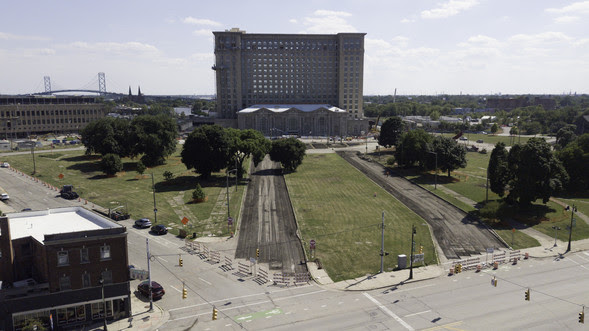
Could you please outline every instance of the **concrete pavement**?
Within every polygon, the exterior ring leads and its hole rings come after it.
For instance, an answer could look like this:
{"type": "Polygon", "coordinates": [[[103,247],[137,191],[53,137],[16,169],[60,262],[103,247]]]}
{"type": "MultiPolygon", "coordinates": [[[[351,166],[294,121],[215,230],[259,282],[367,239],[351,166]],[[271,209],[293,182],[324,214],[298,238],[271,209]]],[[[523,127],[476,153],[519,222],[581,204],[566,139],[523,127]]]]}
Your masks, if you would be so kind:
{"type": "MultiPolygon", "coordinates": [[[[160,308],[155,302],[153,305],[153,310],[149,312],[149,301],[140,298],[133,294],[131,294],[131,309],[132,307],[131,317],[114,321],[107,321],[107,330],[155,330],[162,326],[169,318],[169,313],[160,308]]],[[[104,330],[103,322],[93,324],[89,327],[83,330],[104,330]]]]}

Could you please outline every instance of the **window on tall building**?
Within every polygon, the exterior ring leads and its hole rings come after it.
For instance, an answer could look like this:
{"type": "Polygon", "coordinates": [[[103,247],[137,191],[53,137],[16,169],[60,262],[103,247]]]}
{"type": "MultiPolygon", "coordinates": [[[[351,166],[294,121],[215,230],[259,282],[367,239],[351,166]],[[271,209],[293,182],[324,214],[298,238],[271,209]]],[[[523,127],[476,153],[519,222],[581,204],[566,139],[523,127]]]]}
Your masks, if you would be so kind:
{"type": "Polygon", "coordinates": [[[112,284],[113,282],[112,275],[112,271],[110,270],[106,270],[101,272],[101,276],[103,280],[104,284],[112,284]]]}
{"type": "Polygon", "coordinates": [[[70,264],[69,263],[68,251],[61,250],[63,251],[57,251],[58,261],[58,266],[62,266],[70,264]]]}
{"type": "Polygon", "coordinates": [[[83,283],[83,287],[91,287],[91,274],[88,273],[84,273],[82,276],[83,283]]]}
{"type": "Polygon", "coordinates": [[[84,247],[81,249],[80,250],[80,262],[83,263],[89,263],[89,255],[88,248],[84,247]]]}
{"type": "Polygon", "coordinates": [[[63,275],[63,276],[59,278],[59,281],[60,291],[69,290],[71,289],[71,284],[70,277],[65,275],[63,275]]]}
{"type": "Polygon", "coordinates": [[[106,245],[104,245],[100,247],[100,256],[101,260],[106,260],[111,259],[110,248],[110,246],[106,245]]]}

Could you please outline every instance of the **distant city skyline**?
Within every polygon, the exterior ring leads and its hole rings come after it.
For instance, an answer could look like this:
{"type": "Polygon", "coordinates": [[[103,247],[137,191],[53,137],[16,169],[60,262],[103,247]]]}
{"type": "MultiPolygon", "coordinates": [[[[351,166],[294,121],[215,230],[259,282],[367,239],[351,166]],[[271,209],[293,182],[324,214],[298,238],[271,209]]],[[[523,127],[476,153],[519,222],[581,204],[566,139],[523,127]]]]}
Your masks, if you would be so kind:
{"type": "Polygon", "coordinates": [[[106,73],[106,89],[111,92],[128,93],[129,85],[135,95],[138,87],[146,95],[215,95],[213,31],[222,31],[236,27],[249,33],[330,34],[341,32],[365,32],[364,95],[389,95],[396,89],[398,95],[468,94],[536,94],[589,93],[589,36],[589,1],[566,1],[446,0],[436,1],[336,0],[280,2],[266,0],[201,2],[186,0],[170,2],[151,1],[51,2],[35,1],[3,3],[4,16],[0,23],[0,94],[19,94],[44,91],[43,76],[51,76],[52,89],[98,88],[97,72],[106,73]]]}

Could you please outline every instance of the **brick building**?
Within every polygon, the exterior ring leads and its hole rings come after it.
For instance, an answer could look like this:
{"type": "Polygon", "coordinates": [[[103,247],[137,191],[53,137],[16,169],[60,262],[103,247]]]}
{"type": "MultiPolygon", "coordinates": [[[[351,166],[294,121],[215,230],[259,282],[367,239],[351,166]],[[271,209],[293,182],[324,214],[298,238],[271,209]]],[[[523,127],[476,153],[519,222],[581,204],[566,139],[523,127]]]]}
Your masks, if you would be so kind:
{"type": "Polygon", "coordinates": [[[53,324],[53,330],[80,328],[85,325],[102,321],[106,310],[106,317],[110,320],[123,318],[130,315],[130,287],[129,283],[126,228],[99,215],[80,207],[69,207],[56,209],[8,214],[0,218],[0,330],[20,330],[26,321],[36,320],[48,327],[53,324]],[[104,300],[101,294],[104,288],[104,300]]]}

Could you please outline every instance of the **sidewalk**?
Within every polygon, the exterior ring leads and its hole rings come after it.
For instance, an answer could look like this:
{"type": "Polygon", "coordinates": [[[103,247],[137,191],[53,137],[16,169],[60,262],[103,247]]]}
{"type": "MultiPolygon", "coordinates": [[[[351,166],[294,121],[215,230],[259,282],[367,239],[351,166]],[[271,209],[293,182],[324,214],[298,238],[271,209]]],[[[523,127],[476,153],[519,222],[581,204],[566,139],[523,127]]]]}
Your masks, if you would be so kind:
{"type": "MultiPolygon", "coordinates": [[[[131,296],[131,317],[122,319],[117,321],[107,321],[107,326],[108,330],[155,330],[162,326],[169,318],[169,313],[162,310],[157,304],[153,303],[153,311],[149,313],[149,301],[145,302],[132,293],[131,296]]],[[[103,322],[93,324],[89,327],[83,330],[91,330],[95,331],[99,330],[103,330],[103,322]]]]}

